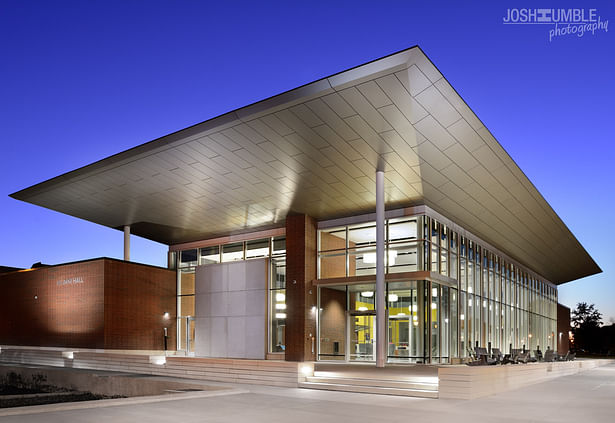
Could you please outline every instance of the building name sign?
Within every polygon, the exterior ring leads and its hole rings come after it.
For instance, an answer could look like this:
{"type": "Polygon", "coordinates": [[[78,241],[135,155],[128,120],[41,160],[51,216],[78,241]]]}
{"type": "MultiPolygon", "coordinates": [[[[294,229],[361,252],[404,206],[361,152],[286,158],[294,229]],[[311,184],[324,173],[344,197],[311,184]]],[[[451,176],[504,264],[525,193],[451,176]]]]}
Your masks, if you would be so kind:
{"type": "Polygon", "coordinates": [[[58,281],[57,282],[57,286],[69,286],[81,284],[85,283],[83,277],[76,277],[72,278],[69,278],[64,280],[58,281]]]}

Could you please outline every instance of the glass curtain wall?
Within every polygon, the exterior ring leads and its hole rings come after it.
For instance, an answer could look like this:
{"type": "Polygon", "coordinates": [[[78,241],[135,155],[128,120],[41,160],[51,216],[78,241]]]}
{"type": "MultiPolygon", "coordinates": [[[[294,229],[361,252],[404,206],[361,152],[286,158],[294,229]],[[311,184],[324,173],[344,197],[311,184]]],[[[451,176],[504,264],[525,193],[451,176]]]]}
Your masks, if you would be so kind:
{"type": "MultiPolygon", "coordinates": [[[[404,311],[399,304],[388,299],[389,323],[389,361],[401,361],[420,356],[431,356],[432,361],[449,361],[451,357],[466,357],[474,346],[498,348],[507,353],[511,348],[543,349],[555,347],[557,290],[554,286],[523,269],[483,245],[429,216],[411,216],[386,220],[385,234],[385,270],[386,274],[419,271],[431,271],[451,278],[457,283],[449,286],[432,283],[428,291],[425,285],[424,298],[427,310],[422,310],[416,317],[425,335],[423,348],[429,353],[414,354],[411,350],[411,331],[414,326],[412,310],[404,311]]],[[[318,230],[318,278],[323,279],[368,275],[375,275],[375,222],[318,230]]],[[[388,289],[399,300],[412,298],[409,285],[402,288],[392,284],[388,289]]]]}

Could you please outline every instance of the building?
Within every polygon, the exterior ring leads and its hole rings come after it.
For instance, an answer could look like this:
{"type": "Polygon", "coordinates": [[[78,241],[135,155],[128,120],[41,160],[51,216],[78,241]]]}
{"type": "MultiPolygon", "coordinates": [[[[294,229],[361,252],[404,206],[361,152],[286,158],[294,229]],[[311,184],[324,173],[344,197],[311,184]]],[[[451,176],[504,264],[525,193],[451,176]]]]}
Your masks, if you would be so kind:
{"type": "Polygon", "coordinates": [[[125,257],[128,261],[130,233],[169,245],[168,268],[176,270],[176,306],[173,312],[177,330],[176,350],[202,357],[281,358],[291,361],[324,360],[409,363],[450,363],[465,358],[473,345],[508,348],[557,348],[557,285],[602,271],[511,158],[418,46],[322,79],[187,128],[12,194],[15,198],[125,232],[125,257]]]}

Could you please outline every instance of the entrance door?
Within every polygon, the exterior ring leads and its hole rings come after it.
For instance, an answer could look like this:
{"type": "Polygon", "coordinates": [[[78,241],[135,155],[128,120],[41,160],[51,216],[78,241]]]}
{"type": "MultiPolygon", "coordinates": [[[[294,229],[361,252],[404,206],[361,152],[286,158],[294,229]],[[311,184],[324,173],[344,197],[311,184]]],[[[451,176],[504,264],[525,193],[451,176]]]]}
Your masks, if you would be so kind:
{"type": "Polygon", "coordinates": [[[194,356],[195,347],[194,343],[195,337],[195,317],[191,316],[183,316],[178,318],[178,350],[184,351],[186,356],[194,356]]]}
{"type": "Polygon", "coordinates": [[[375,361],[376,337],[376,317],[375,312],[352,312],[348,314],[349,346],[349,361],[375,361]]]}

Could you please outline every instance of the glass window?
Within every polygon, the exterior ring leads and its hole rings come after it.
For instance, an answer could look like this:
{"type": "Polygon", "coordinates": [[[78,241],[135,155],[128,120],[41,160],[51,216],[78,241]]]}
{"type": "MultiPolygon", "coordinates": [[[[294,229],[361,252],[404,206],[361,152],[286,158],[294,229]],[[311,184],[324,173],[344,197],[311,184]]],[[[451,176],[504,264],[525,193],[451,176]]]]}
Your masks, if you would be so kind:
{"type": "Polygon", "coordinates": [[[285,289],[272,289],[270,292],[270,319],[271,321],[269,334],[270,340],[270,352],[283,352],[285,349],[285,332],[287,312],[286,307],[286,300],[285,289]]]}
{"type": "Polygon", "coordinates": [[[405,218],[403,219],[393,219],[389,220],[388,227],[388,240],[391,242],[400,242],[413,240],[417,239],[417,218],[409,219],[405,218]]]}
{"type": "Polygon", "coordinates": [[[375,245],[376,243],[376,227],[375,223],[369,223],[371,224],[366,224],[350,226],[348,228],[348,248],[351,248],[364,246],[375,245]]]}
{"type": "Polygon", "coordinates": [[[181,269],[179,272],[180,283],[179,284],[179,295],[186,295],[195,294],[195,273],[194,269],[181,269]]]}
{"type": "Polygon", "coordinates": [[[274,239],[273,237],[272,250],[272,255],[275,255],[286,254],[286,242],[285,237],[275,237],[274,239]]]}
{"type": "Polygon", "coordinates": [[[222,246],[222,262],[228,262],[235,261],[244,259],[244,247],[243,242],[234,243],[228,244],[222,246]]]}
{"type": "Polygon", "coordinates": [[[197,264],[197,250],[195,249],[189,249],[191,250],[187,250],[181,251],[180,258],[180,267],[195,267],[197,264]]]}
{"type": "Polygon", "coordinates": [[[220,262],[220,246],[213,246],[200,249],[200,257],[199,264],[202,265],[211,264],[220,262]]]}
{"type": "Polygon", "coordinates": [[[269,239],[260,239],[258,240],[247,241],[246,246],[246,259],[269,257],[269,239]]]}
{"type": "Polygon", "coordinates": [[[286,257],[275,257],[271,259],[272,272],[271,285],[271,289],[278,289],[286,287],[286,257]]]}
{"type": "Polygon", "coordinates": [[[340,227],[336,228],[326,229],[319,231],[319,251],[326,251],[337,250],[346,248],[346,227],[340,227]]]}
{"type": "Polygon", "coordinates": [[[337,250],[339,251],[324,252],[319,254],[319,278],[323,279],[339,277],[346,277],[346,250],[337,250]]]}
{"type": "Polygon", "coordinates": [[[376,274],[376,247],[366,247],[364,248],[353,248],[348,250],[348,257],[349,269],[348,276],[355,276],[376,274]]]}
{"type": "Polygon", "coordinates": [[[417,263],[418,256],[417,251],[417,242],[413,242],[409,243],[401,243],[388,245],[388,273],[414,272],[418,270],[417,263]]]}
{"type": "Polygon", "coordinates": [[[364,311],[375,310],[375,284],[365,284],[361,285],[348,285],[349,306],[349,310],[362,312],[364,311]]]}

